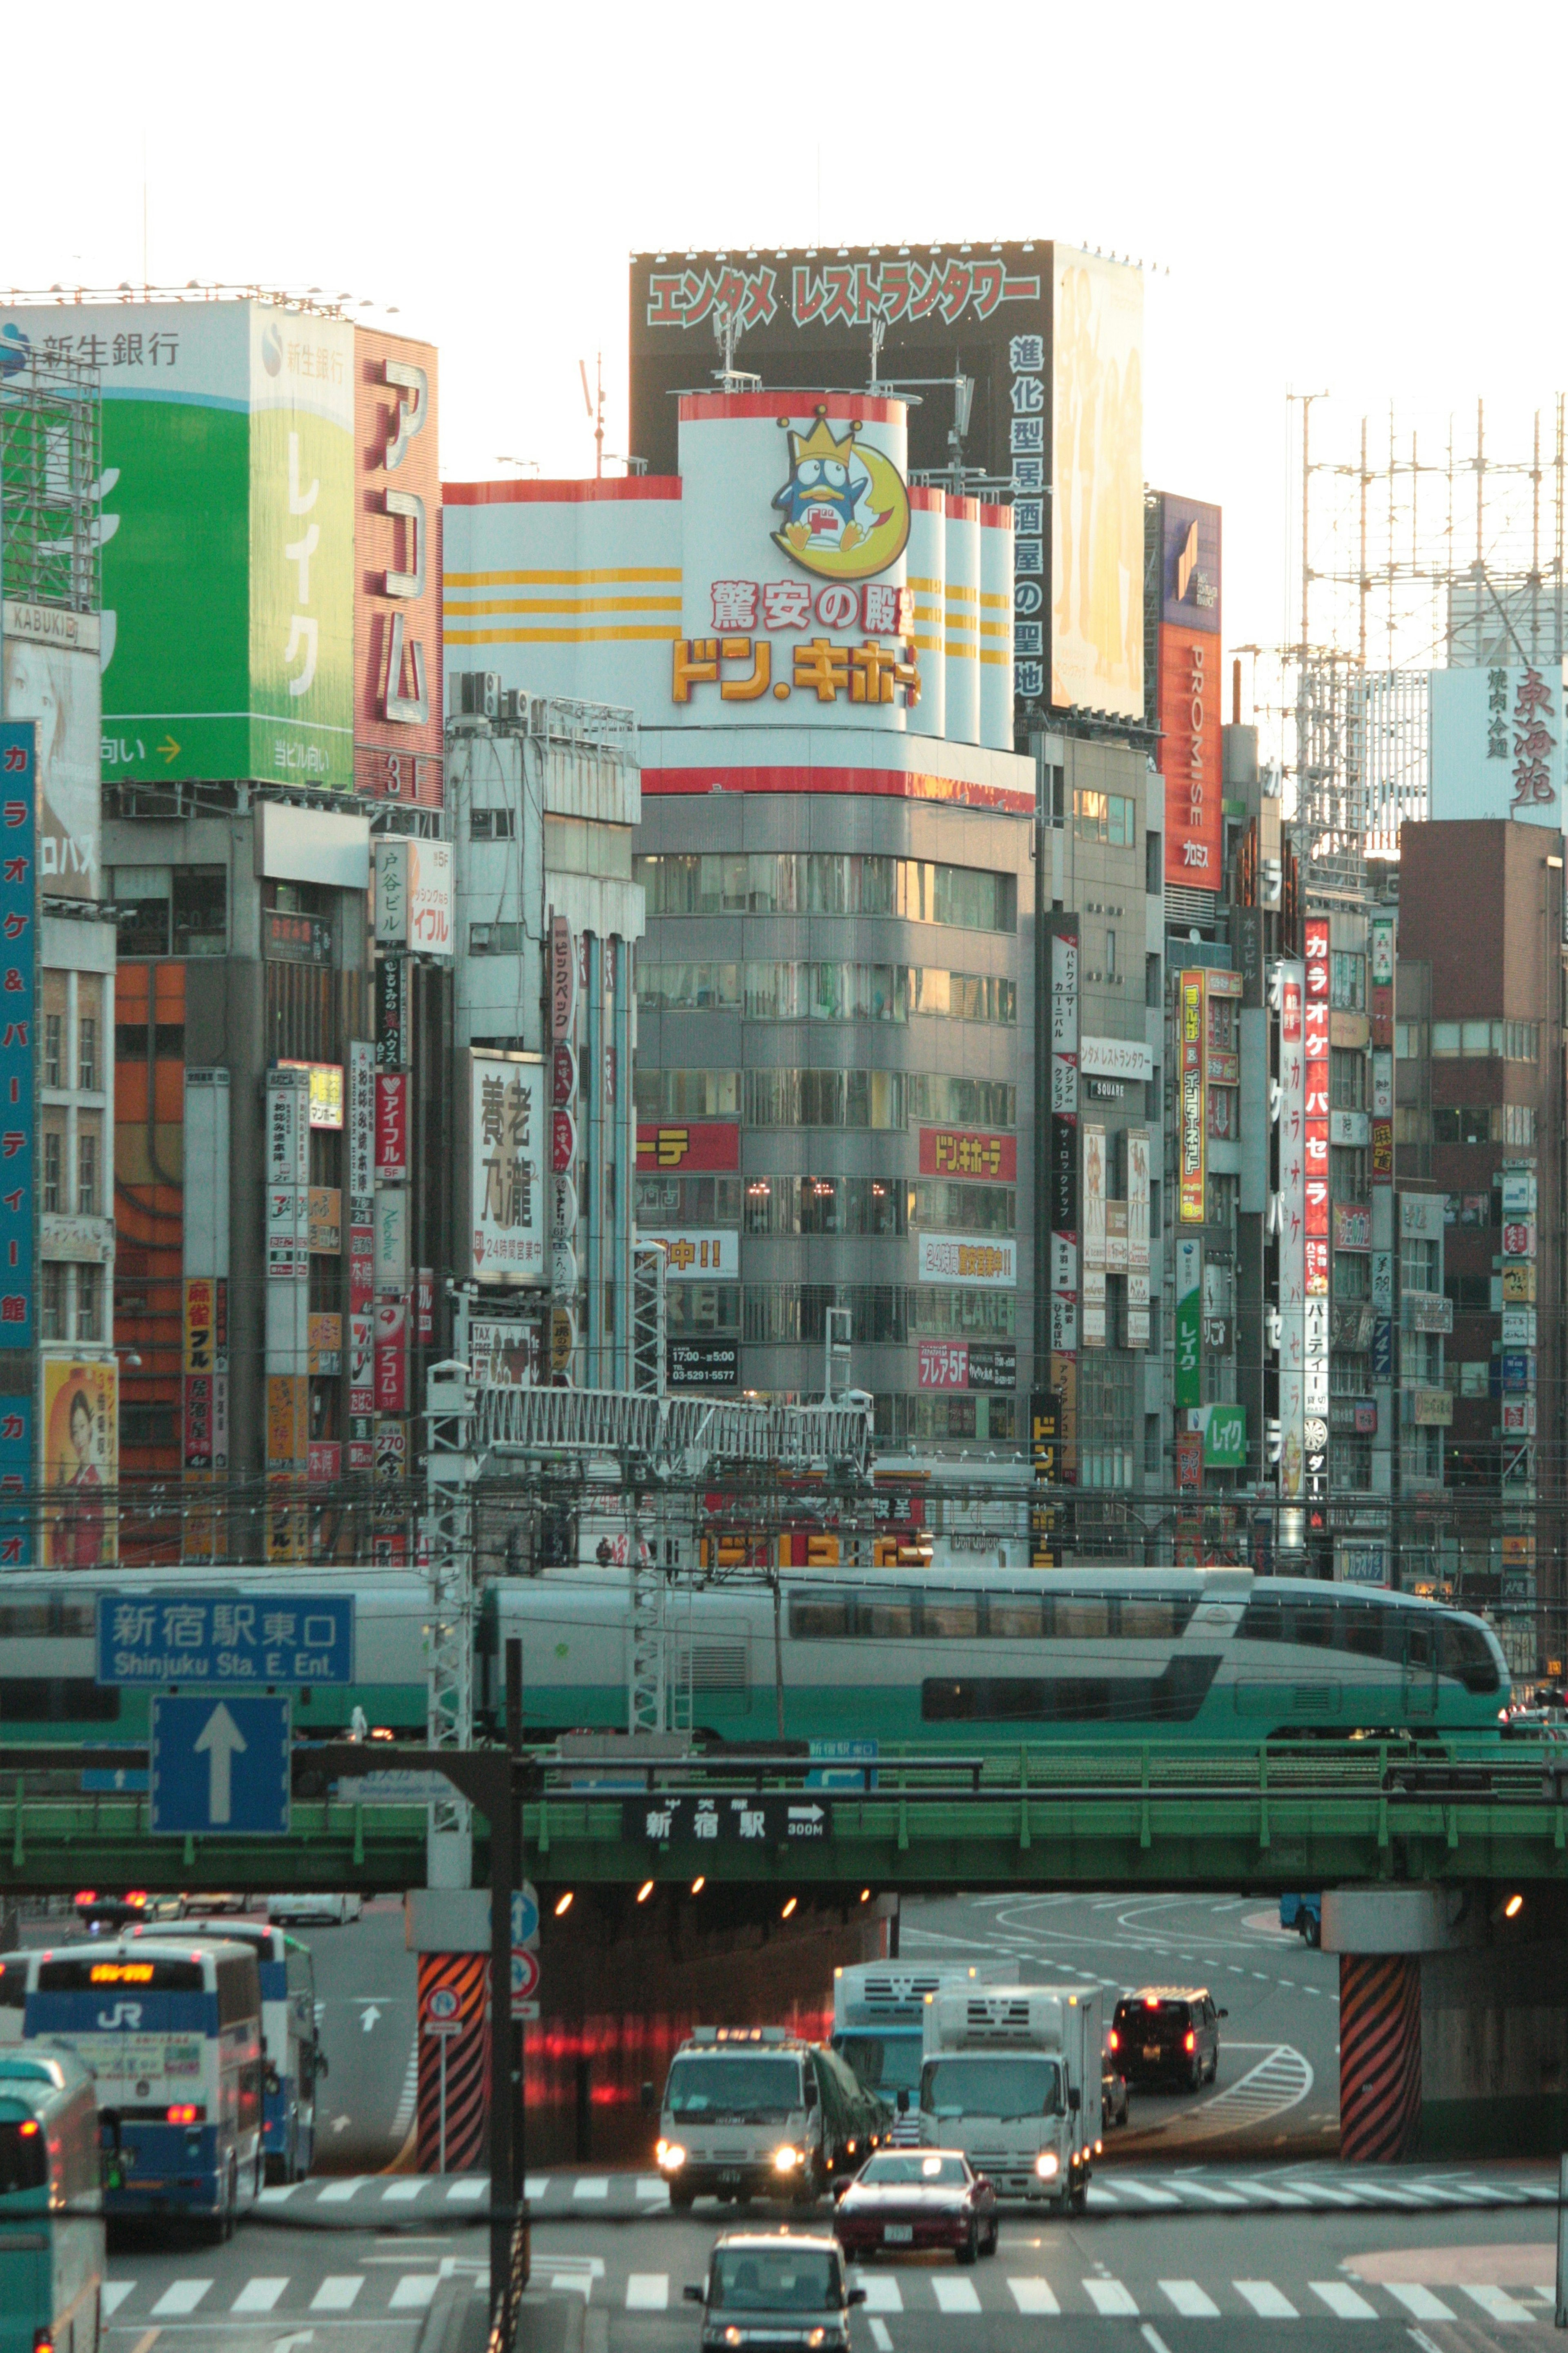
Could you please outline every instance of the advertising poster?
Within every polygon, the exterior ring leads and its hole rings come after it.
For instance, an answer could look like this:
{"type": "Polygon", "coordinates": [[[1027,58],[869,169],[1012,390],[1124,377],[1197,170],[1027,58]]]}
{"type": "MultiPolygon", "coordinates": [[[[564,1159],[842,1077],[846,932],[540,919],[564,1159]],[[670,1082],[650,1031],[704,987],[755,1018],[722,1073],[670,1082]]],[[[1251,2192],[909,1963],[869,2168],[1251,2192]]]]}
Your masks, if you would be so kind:
{"type": "Polygon", "coordinates": [[[1081,1345],[1100,1348],[1106,1345],[1106,1277],[1108,1259],[1106,1157],[1106,1134],[1102,1124],[1082,1122],[1081,1241],[1082,1295],[1081,1345]]]}
{"type": "Polygon", "coordinates": [[[374,1048],[366,1041],[354,1041],[348,1046],[345,1127],[346,1169],[350,1227],[366,1224],[374,1183],[374,1048]]]}
{"type": "Polygon", "coordinates": [[[1079,1344],[1079,1210],[1078,1195],[1080,1018],[1079,1009],[1079,941],[1076,930],[1054,929],[1050,940],[1050,1124],[1047,1176],[1050,1231],[1050,1303],[1051,1387],[1060,1399],[1061,1477],[1069,1483],[1077,1480],[1077,1399],[1076,1356],[1079,1344]]]}
{"type": "Polygon", "coordinates": [[[1304,1050],[1305,966],[1298,961],[1279,966],[1280,1109],[1279,1125],[1279,1188],[1276,1207],[1281,1324],[1279,1363],[1280,1448],[1279,1490],[1282,1499],[1296,1501],[1302,1495],[1305,1472],[1306,1254],[1306,1064],[1304,1050]]]}
{"type": "Polygon", "coordinates": [[[1533,667],[1443,669],[1429,672],[1430,813],[1432,819],[1508,818],[1559,830],[1563,828],[1563,668],[1556,664],[1533,667]]]}
{"type": "Polygon", "coordinates": [[[436,347],[361,326],[353,336],[354,512],[353,681],[354,783],[358,791],[391,800],[440,806],[442,792],[440,570],[436,545],[440,512],[438,369],[436,347]]]}
{"type": "Polygon", "coordinates": [[[1194,628],[1161,626],[1158,641],[1158,708],[1162,739],[1159,760],[1165,781],[1165,878],[1168,884],[1219,892],[1223,882],[1222,692],[1221,651],[1218,639],[1194,628]]]}
{"type": "Polygon", "coordinates": [[[1201,1403],[1201,1346],[1203,1273],[1203,1244],[1194,1237],[1178,1237],[1176,1243],[1176,1303],[1174,1374],[1174,1403],[1178,1409],[1195,1408],[1201,1403]]]}
{"type": "MultiPolygon", "coordinates": [[[[28,1353],[37,1346],[36,1274],[37,1220],[35,1120],[38,942],[37,849],[37,786],[34,751],[36,722],[0,721],[0,977],[6,1020],[0,1027],[0,1091],[5,1106],[25,1107],[25,1116],[0,1120],[0,1153],[4,1154],[5,1185],[0,1193],[0,1320],[7,1349],[28,1353]]],[[[29,1485],[34,1467],[29,1455],[23,1468],[29,1485]]]]}
{"type": "Polygon", "coordinates": [[[1012,1239],[926,1235],[919,1238],[917,1270],[919,1281],[966,1287],[1014,1290],[1016,1283],[1016,1244],[1012,1239]]]}
{"type": "Polygon", "coordinates": [[[406,1072],[378,1072],[375,1087],[374,1163],[377,1180],[406,1180],[409,1171],[409,1078],[406,1072]]]}
{"type": "Polygon", "coordinates": [[[454,953],[453,921],[454,892],[453,849],[451,843],[399,836],[378,838],[375,843],[375,938],[380,946],[447,957],[454,953]]]}
{"type": "Polygon", "coordinates": [[[638,1223],[638,1243],[660,1246],[665,1251],[667,1278],[670,1281],[733,1281],[739,1278],[739,1234],[734,1229],[650,1230],[638,1223]]]}
{"type": "Polygon", "coordinates": [[[118,1365],[113,1362],[79,1362],[45,1358],[42,1369],[43,1427],[42,1477],[45,1491],[44,1567],[86,1570],[112,1563],[117,1556],[117,1520],[113,1499],[118,1486],[118,1365]]]}
{"type": "Polygon", "coordinates": [[[1050,672],[1052,704],[1098,710],[1141,721],[1143,712],[1142,281],[1136,270],[1058,245],[1054,249],[1050,672]]]}
{"type": "Polygon", "coordinates": [[[250,777],[346,789],[353,779],[353,328],[345,322],[247,301],[82,306],[5,323],[10,332],[101,370],[103,406],[101,483],[103,771],[105,781],[250,777]]]}
{"type": "Polygon", "coordinates": [[[1016,1182],[1016,1135],[1001,1135],[976,1131],[923,1127],[919,1130],[918,1165],[921,1175],[1009,1183],[1016,1182]]]}
{"type": "Polygon", "coordinates": [[[1128,1306],[1126,1340],[1129,1349],[1147,1348],[1150,1338],[1151,1191],[1149,1135],[1145,1130],[1129,1129],[1126,1134],[1128,1306]]]}
{"type": "Polygon", "coordinates": [[[694,1124],[639,1124],[637,1132],[637,1165],[640,1173],[653,1173],[737,1170],[740,1158],[739,1123],[712,1121],[694,1124]]]}
{"type": "Polygon", "coordinates": [[[0,645],[0,718],[36,724],[38,811],[38,862],[43,889],[49,896],[91,899],[100,896],[100,683],[99,617],[5,600],[0,645]]]}
{"type": "Polygon", "coordinates": [[[546,1072],[539,1058],[470,1050],[467,1113],[470,1271],[481,1282],[541,1284],[548,1279],[544,1160],[549,1147],[545,1121],[546,1072]]]}
{"type": "Polygon", "coordinates": [[[1204,972],[1200,970],[1182,972],[1179,1000],[1180,1046],[1180,1221],[1203,1224],[1206,1214],[1205,1118],[1205,1062],[1206,1026],[1204,972]]]}
{"type": "Polygon", "coordinates": [[[374,1377],[375,1410],[380,1415],[401,1415],[408,1410],[408,1311],[405,1300],[378,1300],[375,1308],[374,1377]]]}
{"type": "Polygon", "coordinates": [[[408,968],[406,957],[394,954],[378,955],[375,966],[375,1061],[378,1070],[396,1070],[408,1062],[408,968]]]}

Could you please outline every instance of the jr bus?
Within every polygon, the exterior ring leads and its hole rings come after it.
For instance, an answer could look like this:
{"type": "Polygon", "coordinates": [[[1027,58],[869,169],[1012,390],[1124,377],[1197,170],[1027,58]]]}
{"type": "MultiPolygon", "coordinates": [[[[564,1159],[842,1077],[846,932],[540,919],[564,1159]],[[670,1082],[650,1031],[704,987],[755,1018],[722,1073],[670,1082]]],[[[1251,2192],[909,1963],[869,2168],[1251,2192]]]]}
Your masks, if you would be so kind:
{"type": "Polygon", "coordinates": [[[98,2353],[101,2340],[104,2227],[99,2117],[91,2073],[71,2051],[42,2045],[0,2050],[0,2353],[98,2353]]]}
{"type": "MultiPolygon", "coordinates": [[[[316,2027],[313,1961],[309,1947],[278,1927],[247,1919],[185,1918],[177,1938],[183,1944],[188,1933],[199,1940],[244,1944],[255,1953],[258,1965],[262,2006],[263,2059],[263,2145],[267,2179],[279,2183],[298,2181],[310,2173],[315,2147],[315,2084],[329,2071],[316,2027]]],[[[167,1941],[168,1930],[144,1926],[129,1931],[133,1939],[167,1941]]]]}
{"type": "Polygon", "coordinates": [[[5,1970],[25,1961],[24,2047],[43,2036],[73,2048],[96,2076],[99,2107],[119,2141],[118,2181],[105,2195],[108,2215],[206,2217],[219,2238],[230,2235],[237,2214],[254,2204],[263,2185],[261,1993],[256,1953],[247,1944],[128,1937],[5,1957],[5,1970]]]}

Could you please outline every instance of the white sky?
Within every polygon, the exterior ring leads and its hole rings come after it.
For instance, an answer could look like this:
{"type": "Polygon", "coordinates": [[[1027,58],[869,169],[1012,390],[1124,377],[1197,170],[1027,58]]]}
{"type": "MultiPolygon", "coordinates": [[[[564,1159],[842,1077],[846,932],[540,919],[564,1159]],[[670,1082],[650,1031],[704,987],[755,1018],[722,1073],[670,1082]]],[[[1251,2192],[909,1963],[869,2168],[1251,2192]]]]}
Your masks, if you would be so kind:
{"type": "Polygon", "coordinates": [[[1149,283],[1145,471],[1152,483],[1221,501],[1226,515],[1226,643],[1276,642],[1296,625],[1286,598],[1291,488],[1285,394],[1291,387],[1334,396],[1314,413],[1314,441],[1350,456],[1363,407],[1386,422],[1389,399],[1436,421],[1487,394],[1500,437],[1568,384],[1568,314],[1555,274],[1566,17],[1560,7],[1517,4],[1500,17],[1329,0],[1310,9],[1129,5],[743,8],[710,0],[542,8],[469,0],[258,11],[79,2],[71,10],[12,7],[0,43],[6,106],[1,281],[21,287],[142,280],[143,147],[153,282],[247,280],[367,295],[441,347],[444,473],[497,474],[500,453],[537,459],[546,475],[593,470],[576,362],[605,352],[608,448],[623,449],[627,254],[640,248],[1057,236],[1162,265],[1149,283]]]}

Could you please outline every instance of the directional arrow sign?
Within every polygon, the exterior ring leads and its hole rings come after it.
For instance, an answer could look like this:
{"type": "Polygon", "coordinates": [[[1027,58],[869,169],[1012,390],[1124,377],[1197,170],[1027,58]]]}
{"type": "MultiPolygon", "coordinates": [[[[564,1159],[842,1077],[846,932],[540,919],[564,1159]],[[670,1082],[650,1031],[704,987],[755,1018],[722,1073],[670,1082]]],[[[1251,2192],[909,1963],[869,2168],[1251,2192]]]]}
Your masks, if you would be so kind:
{"type": "Polygon", "coordinates": [[[276,1697],[217,1697],[208,1695],[150,1698],[150,1828],[154,1833],[223,1831],[243,1834],[284,1835],[290,1826],[290,1701],[276,1697]]]}

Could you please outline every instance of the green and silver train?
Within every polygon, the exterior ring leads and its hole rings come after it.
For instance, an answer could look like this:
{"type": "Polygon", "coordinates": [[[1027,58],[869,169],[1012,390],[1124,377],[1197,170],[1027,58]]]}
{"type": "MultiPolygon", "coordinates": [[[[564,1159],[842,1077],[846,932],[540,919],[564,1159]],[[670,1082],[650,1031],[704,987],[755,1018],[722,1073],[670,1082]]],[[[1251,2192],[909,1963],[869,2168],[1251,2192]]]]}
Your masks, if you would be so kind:
{"type": "MultiPolygon", "coordinates": [[[[777,1584],[740,1575],[668,1588],[664,1647],[671,1719],[716,1742],[773,1743],[818,1740],[937,1744],[970,1750],[994,1741],[1239,1739],[1497,1732],[1510,1694],[1498,1639],[1480,1619],[1398,1593],[1253,1574],[1246,1569],[1076,1567],[1038,1574],[1002,1567],[933,1567],[892,1572],[779,1571],[777,1584]]],[[[627,1571],[588,1567],[486,1583],[477,1618],[475,1691],[481,1723],[502,1710],[506,1641],[522,1642],[526,1734],[540,1742],[569,1730],[626,1728],[632,1649],[627,1571]]],[[[95,1683],[95,1595],[101,1589],[178,1599],[181,1590],[278,1590],[287,1572],[211,1568],[134,1576],[8,1577],[0,1589],[0,1713],[14,1738],[110,1742],[144,1736],[146,1695],[95,1683]]],[[[426,1730],[427,1586],[416,1572],[328,1572],[308,1571],[310,1590],[352,1590],[356,1599],[355,1683],[294,1694],[298,1734],[339,1735],[361,1708],[371,1727],[419,1740],[426,1730]]]]}

